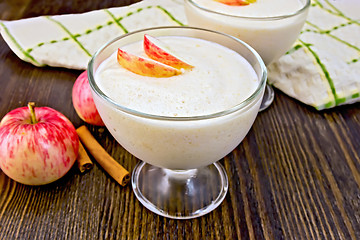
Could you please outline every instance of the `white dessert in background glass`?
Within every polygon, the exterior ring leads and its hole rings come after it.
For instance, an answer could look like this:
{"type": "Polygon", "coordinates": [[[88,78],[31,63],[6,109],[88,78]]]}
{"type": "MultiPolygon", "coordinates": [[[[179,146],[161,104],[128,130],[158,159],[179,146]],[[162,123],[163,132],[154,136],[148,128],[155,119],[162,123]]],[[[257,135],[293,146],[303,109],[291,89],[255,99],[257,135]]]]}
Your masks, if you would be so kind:
{"type": "Polygon", "coordinates": [[[227,179],[225,171],[217,161],[221,159],[234,149],[244,138],[255,120],[263,95],[266,79],[266,69],[259,55],[248,45],[233,37],[208,30],[182,27],[166,27],[142,30],[114,40],[98,51],[90,62],[88,70],[89,80],[93,93],[93,97],[98,110],[108,130],[123,147],[142,161],[134,170],[132,180],[134,192],[142,204],[154,212],[167,217],[185,219],[204,215],[218,206],[226,195],[227,187],[227,179]],[[145,33],[156,37],[169,46],[179,56],[195,68],[184,71],[179,75],[166,78],[147,77],[136,74],[123,68],[116,60],[116,52],[119,48],[137,55],[145,56],[142,49],[142,39],[145,33]],[[200,199],[196,192],[205,192],[210,196],[200,199]],[[175,195],[179,197],[180,204],[171,203],[175,195]]]}
{"type": "Polygon", "coordinates": [[[185,0],[186,11],[189,25],[199,27],[216,30],[230,34],[244,41],[253,47],[259,53],[266,65],[277,59],[289,50],[297,38],[305,22],[310,2],[309,0],[258,0],[254,3],[242,6],[231,6],[212,0],[185,0]]]}
{"type": "MultiPolygon", "coordinates": [[[[185,0],[185,8],[189,26],[201,27],[226,33],[234,36],[244,41],[254,48],[259,53],[266,65],[268,65],[279,58],[288,51],[296,40],[305,22],[308,12],[311,0],[258,0],[248,5],[240,6],[231,6],[212,0],[185,0]]],[[[269,105],[261,107],[265,108],[269,105]]],[[[273,93],[268,96],[273,96],[273,93]]],[[[271,104],[272,100],[268,103],[271,104]]]]}

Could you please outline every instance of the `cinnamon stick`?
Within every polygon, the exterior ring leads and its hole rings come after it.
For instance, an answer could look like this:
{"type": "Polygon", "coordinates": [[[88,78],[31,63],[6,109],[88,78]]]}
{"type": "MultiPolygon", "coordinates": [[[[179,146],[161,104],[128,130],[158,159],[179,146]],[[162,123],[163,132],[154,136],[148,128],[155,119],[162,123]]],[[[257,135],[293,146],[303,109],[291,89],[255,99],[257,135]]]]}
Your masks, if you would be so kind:
{"type": "Polygon", "coordinates": [[[89,170],[93,167],[93,163],[87,153],[80,141],[79,142],[79,150],[77,159],[76,159],[78,167],[81,173],[83,173],[88,170],[89,170]]]}
{"type": "Polygon", "coordinates": [[[130,180],[130,175],[128,171],[110,156],[100,144],[96,140],[85,126],[80,126],[76,131],[80,139],[90,153],[95,159],[109,175],[113,177],[121,186],[125,186],[130,180]]]}

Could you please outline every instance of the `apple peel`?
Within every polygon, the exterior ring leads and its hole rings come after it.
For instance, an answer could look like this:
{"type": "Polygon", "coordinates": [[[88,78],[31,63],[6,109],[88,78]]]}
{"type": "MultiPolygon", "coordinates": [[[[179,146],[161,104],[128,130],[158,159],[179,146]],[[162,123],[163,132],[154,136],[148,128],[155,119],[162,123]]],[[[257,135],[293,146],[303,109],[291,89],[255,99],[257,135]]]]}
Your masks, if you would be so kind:
{"type": "Polygon", "coordinates": [[[72,100],[73,106],[77,114],[81,119],[87,123],[94,125],[101,126],[105,126],[98,112],[92,96],[91,89],[88,79],[86,70],[80,74],[76,80],[73,86],[72,91],[72,100]]]}
{"type": "Polygon", "coordinates": [[[181,74],[183,72],[178,69],[153,60],[144,58],[130,53],[123,50],[119,47],[117,55],[117,60],[120,65],[126,69],[134,73],[144,76],[156,77],[160,78],[165,77],[169,77],[181,74]]]}
{"type": "Polygon", "coordinates": [[[251,4],[249,3],[253,3],[257,1],[255,0],[213,0],[230,6],[245,6],[251,4]]]}
{"type": "Polygon", "coordinates": [[[191,69],[194,67],[178,57],[174,55],[177,55],[171,51],[169,47],[158,39],[154,37],[147,34],[145,34],[144,37],[143,46],[144,50],[148,57],[149,57],[154,60],[175,68],[178,69],[191,69]]]}

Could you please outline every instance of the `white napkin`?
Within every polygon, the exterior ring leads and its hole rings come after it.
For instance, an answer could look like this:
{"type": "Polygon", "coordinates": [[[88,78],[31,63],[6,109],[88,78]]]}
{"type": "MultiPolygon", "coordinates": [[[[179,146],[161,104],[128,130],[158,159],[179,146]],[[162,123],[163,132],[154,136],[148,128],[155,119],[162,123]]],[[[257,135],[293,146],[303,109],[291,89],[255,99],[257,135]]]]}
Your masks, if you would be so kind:
{"type": "Polygon", "coordinates": [[[80,14],[71,14],[52,16],[43,16],[13,21],[0,21],[0,30],[4,39],[15,54],[20,58],[37,66],[49,66],[70,68],[73,69],[86,69],[88,63],[91,57],[102,45],[118,36],[128,32],[150,27],[161,26],[173,26],[186,24],[186,19],[182,0],[146,0],[129,6],[98,10],[80,14]]]}
{"type": "Polygon", "coordinates": [[[278,61],[268,67],[269,73],[269,82],[288,95],[314,107],[319,110],[333,107],[338,105],[356,102],[360,100],[360,0],[313,0],[309,15],[298,41],[290,51],[278,61]]]}
{"type": "MultiPolygon", "coordinates": [[[[269,82],[290,96],[319,110],[347,103],[352,103],[360,100],[360,0],[313,0],[308,19],[299,40],[289,52],[278,61],[269,66],[269,82]]],[[[0,31],[4,39],[15,54],[21,59],[37,66],[52,66],[76,69],[85,69],[93,53],[108,41],[127,32],[149,27],[186,25],[187,21],[182,0],[145,0],[129,6],[99,10],[81,14],[71,14],[55,16],[44,16],[13,21],[0,21],[0,31]]]]}

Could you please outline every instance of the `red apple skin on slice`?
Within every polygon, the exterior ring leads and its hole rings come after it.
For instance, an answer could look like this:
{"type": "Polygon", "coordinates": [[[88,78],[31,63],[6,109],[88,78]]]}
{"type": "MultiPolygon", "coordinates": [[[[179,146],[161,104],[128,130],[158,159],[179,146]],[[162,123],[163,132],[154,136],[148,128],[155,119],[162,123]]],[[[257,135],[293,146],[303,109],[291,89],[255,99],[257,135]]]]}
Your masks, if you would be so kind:
{"type": "Polygon", "coordinates": [[[244,0],[215,0],[215,1],[231,6],[240,6],[249,5],[250,3],[248,1],[244,0]]]}
{"type": "Polygon", "coordinates": [[[151,36],[147,34],[144,35],[144,40],[143,44],[144,50],[148,57],[149,57],[154,60],[173,67],[177,69],[191,69],[194,67],[193,66],[185,62],[177,57],[167,49],[166,45],[156,38],[151,36]]]}
{"type": "Polygon", "coordinates": [[[150,59],[143,58],[127,52],[119,48],[117,56],[117,60],[120,65],[126,69],[134,73],[144,76],[156,77],[158,78],[169,77],[181,74],[182,72],[177,69],[155,61],[150,59]]]}

